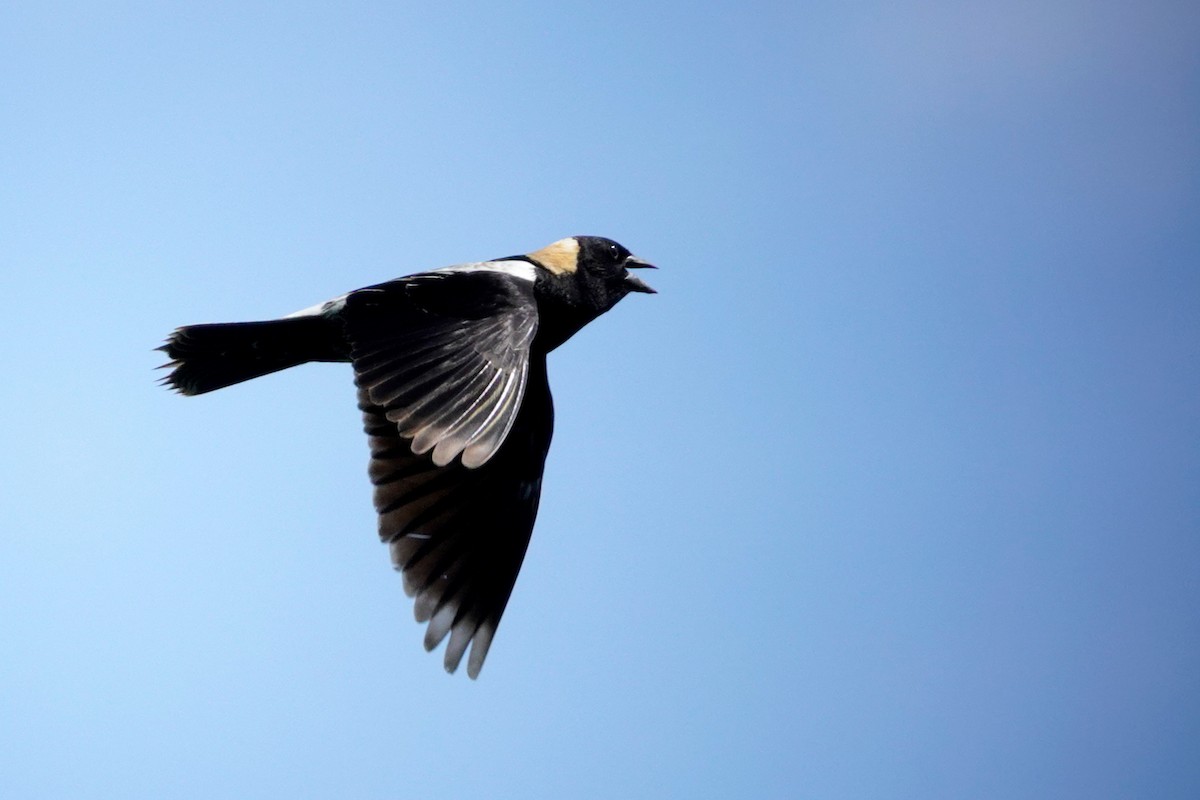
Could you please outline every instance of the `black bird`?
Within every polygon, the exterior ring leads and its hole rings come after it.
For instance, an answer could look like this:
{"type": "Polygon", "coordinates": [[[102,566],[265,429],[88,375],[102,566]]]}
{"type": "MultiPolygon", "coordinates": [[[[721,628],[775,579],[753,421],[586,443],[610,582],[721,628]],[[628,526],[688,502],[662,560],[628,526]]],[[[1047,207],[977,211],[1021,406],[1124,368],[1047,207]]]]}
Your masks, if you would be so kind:
{"type": "Polygon", "coordinates": [[[415,598],[415,619],[429,623],[423,644],[430,651],[450,634],[443,664],[453,673],[471,643],[467,672],[473,679],[478,675],[519,572],[536,518],[544,464],[552,436],[553,412],[546,365],[547,354],[631,292],[655,292],[628,270],[653,267],[616,242],[602,237],[581,236],[564,239],[529,254],[438,269],[370,286],[277,320],[184,326],[174,331],[160,349],[171,359],[163,383],[184,395],[197,395],[307,362],[351,362],[370,447],[370,470],[380,538],[389,544],[394,567],[402,572],[405,592],[415,598]]]}

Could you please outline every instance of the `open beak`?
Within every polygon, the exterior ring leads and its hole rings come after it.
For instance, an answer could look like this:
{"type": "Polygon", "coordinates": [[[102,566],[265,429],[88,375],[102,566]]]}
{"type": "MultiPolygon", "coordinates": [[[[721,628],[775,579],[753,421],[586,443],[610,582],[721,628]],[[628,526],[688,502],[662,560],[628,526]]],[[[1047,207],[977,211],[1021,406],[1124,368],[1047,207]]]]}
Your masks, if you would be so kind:
{"type": "MultiPolygon", "coordinates": [[[[632,275],[625,276],[625,284],[629,287],[629,291],[647,293],[653,294],[658,292],[643,281],[632,275]]],[[[624,265],[626,269],[658,269],[655,265],[631,255],[625,259],[624,265]]]]}

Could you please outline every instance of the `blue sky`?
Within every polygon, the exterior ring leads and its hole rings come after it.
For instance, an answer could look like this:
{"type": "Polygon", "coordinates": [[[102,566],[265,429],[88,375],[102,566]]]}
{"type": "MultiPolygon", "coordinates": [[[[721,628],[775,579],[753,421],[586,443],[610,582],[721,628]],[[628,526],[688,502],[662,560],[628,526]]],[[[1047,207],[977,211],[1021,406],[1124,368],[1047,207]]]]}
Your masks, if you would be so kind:
{"type": "Polygon", "coordinates": [[[0,11],[0,345],[7,376],[0,390],[0,795],[7,797],[798,797],[835,798],[1196,797],[1200,792],[1200,47],[1194,3],[595,4],[295,4],[25,3],[0,11]],[[527,251],[576,232],[612,236],[659,265],[656,296],[633,295],[551,357],[558,422],[534,541],[480,681],[442,673],[376,537],[350,371],[343,365],[313,365],[199,398],[178,398],[154,385],[155,347],[176,324],[273,317],[405,272],[527,251]]]}

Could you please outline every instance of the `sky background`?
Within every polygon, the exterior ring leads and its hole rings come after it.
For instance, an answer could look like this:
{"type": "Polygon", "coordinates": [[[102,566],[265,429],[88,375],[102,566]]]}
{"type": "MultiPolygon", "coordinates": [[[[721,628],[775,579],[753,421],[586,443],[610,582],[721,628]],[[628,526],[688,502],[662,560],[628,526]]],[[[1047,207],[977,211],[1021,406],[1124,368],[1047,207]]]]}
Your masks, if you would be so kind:
{"type": "Polygon", "coordinates": [[[0,638],[0,796],[11,798],[417,797],[440,798],[1197,798],[1200,789],[1200,10],[1194,2],[425,3],[11,3],[0,12],[0,638]],[[348,366],[312,365],[195,399],[156,386],[157,346],[177,324],[275,317],[401,273],[524,252],[577,233],[609,235],[663,268],[649,278],[661,294],[631,296],[550,358],[558,419],[534,541],[480,680],[443,674],[376,537],[360,423],[348,366]]]}

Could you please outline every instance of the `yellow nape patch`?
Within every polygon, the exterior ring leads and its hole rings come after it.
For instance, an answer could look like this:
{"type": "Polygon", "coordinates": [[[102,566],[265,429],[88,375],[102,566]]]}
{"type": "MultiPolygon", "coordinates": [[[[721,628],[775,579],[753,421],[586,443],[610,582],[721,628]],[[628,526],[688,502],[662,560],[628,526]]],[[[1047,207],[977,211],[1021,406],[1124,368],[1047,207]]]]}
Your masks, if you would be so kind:
{"type": "Polygon", "coordinates": [[[572,237],[557,241],[541,249],[528,254],[529,257],[555,275],[574,273],[577,269],[580,246],[578,240],[572,237]]]}

